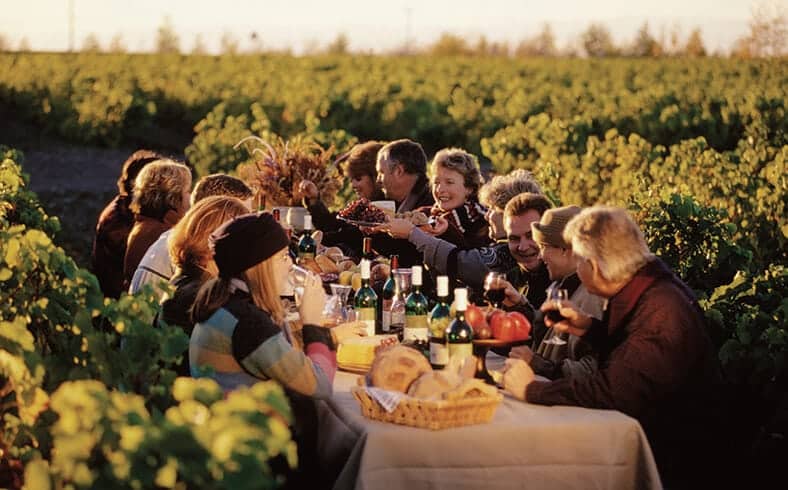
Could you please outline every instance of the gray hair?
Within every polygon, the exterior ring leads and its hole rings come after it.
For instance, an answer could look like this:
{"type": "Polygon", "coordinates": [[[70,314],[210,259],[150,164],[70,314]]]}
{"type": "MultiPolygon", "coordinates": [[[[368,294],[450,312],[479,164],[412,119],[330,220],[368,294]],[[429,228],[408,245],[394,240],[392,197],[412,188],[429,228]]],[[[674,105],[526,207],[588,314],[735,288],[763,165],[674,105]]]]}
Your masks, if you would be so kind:
{"type": "Polygon", "coordinates": [[[565,242],[571,243],[574,254],[585,259],[592,259],[597,262],[602,276],[606,279],[614,282],[627,281],[642,267],[654,258],[646,243],[642,232],[626,210],[607,206],[594,206],[584,210],[568,223],[563,234],[565,242]]]}
{"type": "Polygon", "coordinates": [[[505,175],[499,175],[494,177],[479,189],[479,202],[487,207],[497,208],[501,210],[505,209],[507,203],[514,197],[522,193],[527,192],[537,194],[543,194],[541,188],[534,178],[530,171],[519,169],[505,175]]]}

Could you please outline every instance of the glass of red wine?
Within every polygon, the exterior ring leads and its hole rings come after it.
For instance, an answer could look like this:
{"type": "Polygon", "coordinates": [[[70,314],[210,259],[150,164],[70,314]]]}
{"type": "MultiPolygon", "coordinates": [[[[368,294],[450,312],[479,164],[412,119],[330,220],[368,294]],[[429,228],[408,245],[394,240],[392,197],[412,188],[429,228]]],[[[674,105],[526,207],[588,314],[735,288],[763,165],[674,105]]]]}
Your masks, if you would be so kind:
{"type": "Polygon", "coordinates": [[[484,286],[485,292],[484,294],[485,298],[493,308],[500,308],[505,297],[505,286],[506,276],[504,273],[496,272],[489,272],[485,278],[484,286]]]}
{"type": "MultiPolygon", "coordinates": [[[[549,319],[554,323],[561,322],[564,318],[559,311],[562,302],[568,300],[568,292],[566,289],[554,288],[549,288],[547,292],[547,299],[555,303],[558,309],[545,311],[545,317],[549,319]]],[[[563,345],[567,343],[562,334],[554,330],[550,334],[542,343],[556,345],[563,345]]]]}

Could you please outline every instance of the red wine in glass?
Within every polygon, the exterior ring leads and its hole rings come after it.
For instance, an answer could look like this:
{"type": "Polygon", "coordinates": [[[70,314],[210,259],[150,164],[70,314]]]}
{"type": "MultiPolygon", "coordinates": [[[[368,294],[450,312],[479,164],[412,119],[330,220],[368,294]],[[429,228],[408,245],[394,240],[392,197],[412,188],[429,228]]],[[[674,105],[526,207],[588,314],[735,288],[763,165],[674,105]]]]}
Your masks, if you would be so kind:
{"type": "Polygon", "coordinates": [[[545,312],[545,317],[549,319],[554,323],[560,322],[561,321],[565,319],[566,318],[562,316],[558,310],[547,310],[549,311],[545,312]]]}
{"type": "Polygon", "coordinates": [[[487,289],[484,294],[485,297],[493,306],[498,307],[503,301],[505,297],[505,291],[502,287],[498,289],[487,289]]]}

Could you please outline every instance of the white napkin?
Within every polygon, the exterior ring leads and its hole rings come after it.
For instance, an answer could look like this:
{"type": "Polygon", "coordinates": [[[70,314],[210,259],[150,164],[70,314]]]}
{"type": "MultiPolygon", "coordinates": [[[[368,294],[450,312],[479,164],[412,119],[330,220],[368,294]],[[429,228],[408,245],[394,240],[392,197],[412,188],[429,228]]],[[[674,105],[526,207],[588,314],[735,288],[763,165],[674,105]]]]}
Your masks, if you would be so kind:
{"type": "Polygon", "coordinates": [[[397,407],[402,398],[406,396],[404,393],[391,391],[379,388],[367,386],[365,389],[368,394],[375,400],[389,413],[393,412],[397,407]]]}

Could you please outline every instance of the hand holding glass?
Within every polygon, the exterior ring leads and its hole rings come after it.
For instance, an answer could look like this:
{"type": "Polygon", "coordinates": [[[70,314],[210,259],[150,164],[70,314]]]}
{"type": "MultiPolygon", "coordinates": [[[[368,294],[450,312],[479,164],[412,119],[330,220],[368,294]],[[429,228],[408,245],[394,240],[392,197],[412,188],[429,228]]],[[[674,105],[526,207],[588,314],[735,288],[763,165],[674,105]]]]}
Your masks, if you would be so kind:
{"type": "Polygon", "coordinates": [[[498,272],[489,272],[485,278],[484,286],[485,292],[485,297],[491,305],[491,306],[499,309],[505,297],[505,284],[506,278],[505,274],[498,272]]]}
{"type": "MultiPolygon", "coordinates": [[[[556,305],[557,309],[549,310],[545,312],[545,316],[554,323],[560,322],[565,319],[560,313],[561,303],[568,300],[568,292],[566,289],[554,288],[550,288],[548,291],[547,299],[551,301],[556,305]]],[[[553,331],[551,336],[543,341],[545,344],[558,345],[562,345],[566,344],[566,340],[562,338],[562,334],[553,331]]]]}

